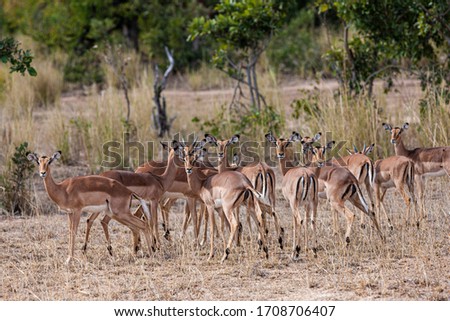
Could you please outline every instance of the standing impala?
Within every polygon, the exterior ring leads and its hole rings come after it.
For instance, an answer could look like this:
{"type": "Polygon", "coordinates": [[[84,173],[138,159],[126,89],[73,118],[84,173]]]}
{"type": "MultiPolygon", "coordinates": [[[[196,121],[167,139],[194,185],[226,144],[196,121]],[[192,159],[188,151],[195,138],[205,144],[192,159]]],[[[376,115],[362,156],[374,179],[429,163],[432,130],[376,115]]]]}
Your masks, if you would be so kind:
{"type": "MultiPolygon", "coordinates": [[[[345,167],[355,176],[360,186],[364,185],[371,202],[372,208],[374,208],[374,202],[372,192],[372,187],[374,182],[375,176],[374,168],[372,160],[365,154],[357,152],[356,147],[354,147],[355,154],[348,150],[350,154],[342,157],[332,159],[332,163],[335,165],[345,167]]],[[[322,137],[320,132],[312,138],[308,137],[303,137],[301,141],[303,148],[305,163],[308,163],[308,159],[310,160],[312,156],[311,153],[312,145],[322,137]]],[[[364,220],[362,220],[361,226],[365,228],[364,220]]],[[[367,150],[365,146],[363,150],[367,150]]]]}
{"type": "Polygon", "coordinates": [[[225,261],[230,253],[232,242],[234,238],[238,227],[238,223],[234,214],[233,210],[238,208],[244,201],[248,201],[248,209],[258,227],[260,235],[260,243],[268,259],[268,249],[265,243],[265,236],[262,223],[262,214],[258,199],[262,197],[252,186],[248,179],[242,174],[237,172],[229,171],[210,176],[204,175],[199,168],[194,166],[194,163],[199,156],[198,152],[202,150],[205,141],[192,149],[185,145],[182,155],[189,185],[192,191],[198,195],[205,204],[208,212],[210,224],[210,252],[208,260],[212,258],[214,254],[214,230],[215,226],[214,213],[214,208],[222,208],[224,214],[230,225],[230,234],[221,262],[225,261]]]}
{"type": "Polygon", "coordinates": [[[351,228],[354,218],[354,213],[349,208],[344,205],[347,200],[365,214],[370,217],[381,239],[384,239],[374,212],[370,210],[360,190],[357,179],[347,168],[333,165],[331,162],[326,162],[325,157],[326,152],[336,142],[332,141],[325,146],[309,146],[312,157],[311,162],[309,165],[319,179],[319,196],[324,192],[332,207],[335,229],[337,232],[337,219],[336,212],[344,216],[347,222],[347,227],[345,235],[345,239],[348,245],[350,241],[349,234],[350,236],[351,228]]]}
{"type": "MultiPolygon", "coordinates": [[[[414,166],[414,162],[409,158],[402,156],[392,156],[385,159],[380,159],[376,160],[374,165],[375,173],[375,180],[373,185],[375,197],[377,214],[380,214],[380,205],[391,230],[393,229],[391,221],[387,214],[383,201],[387,190],[393,187],[397,190],[403,199],[407,208],[407,212],[405,218],[405,223],[409,220],[411,213],[411,203],[413,203],[415,208],[415,212],[417,212],[417,206],[414,191],[414,177],[415,173],[414,166]]],[[[372,152],[374,145],[375,144],[365,147],[359,152],[354,146],[354,151],[348,151],[353,155],[366,155],[372,152]]]]}
{"type": "Polygon", "coordinates": [[[219,160],[218,169],[219,173],[230,170],[234,170],[243,174],[248,178],[253,185],[253,187],[265,197],[266,197],[271,206],[263,206],[262,209],[274,218],[274,223],[280,247],[283,250],[283,239],[284,229],[280,227],[278,215],[275,210],[275,201],[276,203],[275,188],[276,181],[274,171],[265,162],[256,161],[246,166],[231,166],[228,161],[227,152],[229,146],[238,142],[240,137],[239,135],[235,135],[227,140],[217,140],[213,135],[206,134],[205,138],[207,142],[217,146],[217,155],[219,160]]]}
{"type": "Polygon", "coordinates": [[[28,159],[37,163],[39,167],[39,174],[44,180],[44,184],[49,197],[58,205],[61,210],[68,212],[69,218],[69,255],[66,261],[66,265],[70,262],[74,255],[74,250],[75,238],[82,212],[97,212],[105,211],[107,215],[130,228],[134,235],[139,235],[139,231],[143,231],[146,239],[149,251],[151,252],[151,243],[150,226],[148,223],[151,219],[150,213],[146,204],[141,198],[117,181],[104,177],[96,175],[74,177],[66,179],[60,183],[56,183],[51,175],[50,164],[61,156],[61,152],[57,151],[52,157],[43,156],[39,157],[33,153],[27,155],[28,159]],[[147,218],[147,223],[140,219],[133,216],[130,210],[131,204],[134,198],[139,201],[147,218]]]}
{"type": "Polygon", "coordinates": [[[298,259],[300,252],[300,232],[304,224],[305,227],[305,249],[308,249],[308,226],[310,222],[313,235],[313,245],[312,249],[316,257],[317,250],[316,227],[318,196],[318,184],[316,176],[308,169],[304,167],[295,167],[286,160],[286,148],[293,142],[299,140],[299,134],[294,132],[289,139],[278,139],[270,132],[264,136],[268,141],[276,146],[278,160],[283,177],[282,184],[282,191],[283,195],[290,205],[293,217],[293,248],[292,259],[298,259]],[[303,220],[300,210],[302,204],[305,209],[305,219],[303,220]],[[312,217],[310,214],[312,211],[312,217]]]}
{"type": "MultiPolygon", "coordinates": [[[[178,151],[179,145],[177,141],[173,141],[170,149],[166,168],[161,175],[156,175],[149,173],[137,173],[121,170],[112,170],[101,173],[100,176],[116,180],[138,195],[144,200],[149,201],[152,218],[151,224],[154,238],[155,238],[156,247],[159,247],[160,243],[158,229],[157,211],[159,202],[164,194],[172,185],[177,173],[177,168],[174,162],[176,158],[175,155],[178,151]]],[[[92,214],[87,221],[87,226],[85,242],[82,250],[86,251],[90,230],[94,221],[101,212],[97,212],[92,214]]],[[[108,250],[112,255],[112,249],[108,229],[108,224],[111,219],[107,214],[101,222],[104,230],[108,245],[108,250]]],[[[134,249],[136,253],[138,249],[138,238],[134,235],[134,249]]],[[[169,149],[168,145],[162,144],[165,149],[169,149]]]]}
{"type": "Polygon", "coordinates": [[[424,178],[430,176],[450,176],[450,147],[415,148],[411,150],[406,148],[403,141],[404,132],[409,128],[409,123],[404,123],[402,127],[393,127],[389,124],[383,123],[383,128],[391,133],[391,143],[394,144],[396,155],[407,157],[413,161],[415,165],[415,181],[417,185],[420,213],[420,218],[424,217],[424,178]]]}

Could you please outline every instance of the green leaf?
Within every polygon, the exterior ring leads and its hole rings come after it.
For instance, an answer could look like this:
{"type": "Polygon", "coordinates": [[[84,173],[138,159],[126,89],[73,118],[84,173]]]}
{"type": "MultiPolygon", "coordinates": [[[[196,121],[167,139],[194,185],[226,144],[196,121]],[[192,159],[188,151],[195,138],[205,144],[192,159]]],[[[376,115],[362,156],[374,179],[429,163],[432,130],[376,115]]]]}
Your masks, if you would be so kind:
{"type": "Polygon", "coordinates": [[[34,77],[37,76],[37,71],[32,67],[28,67],[27,70],[29,74],[29,75],[34,77]]]}

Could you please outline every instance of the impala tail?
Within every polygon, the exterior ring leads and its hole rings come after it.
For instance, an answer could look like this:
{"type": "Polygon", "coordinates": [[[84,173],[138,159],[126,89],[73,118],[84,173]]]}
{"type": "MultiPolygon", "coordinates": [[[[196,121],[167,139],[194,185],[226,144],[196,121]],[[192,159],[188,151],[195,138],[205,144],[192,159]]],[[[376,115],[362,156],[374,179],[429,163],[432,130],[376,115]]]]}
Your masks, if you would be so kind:
{"type": "Polygon", "coordinates": [[[376,175],[374,167],[373,162],[369,161],[367,164],[368,168],[368,172],[370,185],[372,188],[374,185],[375,179],[375,175],[376,175]]]}
{"type": "Polygon", "coordinates": [[[148,221],[149,222],[150,222],[151,216],[151,214],[148,206],[146,202],[136,194],[133,193],[132,196],[139,201],[140,205],[145,216],[148,221]]]}
{"type": "Polygon", "coordinates": [[[405,170],[405,182],[406,182],[408,186],[413,186],[414,188],[414,165],[412,162],[408,162],[406,167],[405,170]]]}
{"type": "Polygon", "coordinates": [[[351,184],[354,186],[351,188],[355,188],[358,195],[360,201],[364,208],[367,214],[368,212],[369,214],[369,208],[358,185],[356,184],[351,184]]]}

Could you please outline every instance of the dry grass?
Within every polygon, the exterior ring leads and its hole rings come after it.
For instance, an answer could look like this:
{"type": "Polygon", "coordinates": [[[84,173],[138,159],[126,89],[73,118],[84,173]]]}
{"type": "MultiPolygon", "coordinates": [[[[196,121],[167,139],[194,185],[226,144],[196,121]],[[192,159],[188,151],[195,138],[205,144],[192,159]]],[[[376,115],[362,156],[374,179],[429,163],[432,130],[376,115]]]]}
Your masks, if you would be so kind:
{"type": "MultiPolygon", "coordinates": [[[[332,235],[329,207],[322,203],[319,210],[318,232],[320,248],[317,260],[310,254],[302,253],[302,261],[294,262],[290,260],[291,236],[291,215],[284,200],[278,199],[278,207],[287,236],[285,250],[280,250],[272,238],[270,245],[270,257],[267,261],[257,250],[255,242],[250,242],[248,230],[244,225],[245,241],[242,247],[233,249],[228,261],[222,265],[218,262],[221,256],[221,241],[216,242],[217,255],[211,262],[207,262],[208,250],[206,246],[196,250],[193,246],[191,228],[184,240],[179,239],[182,208],[181,203],[173,209],[171,214],[172,242],[164,241],[161,250],[150,257],[134,256],[131,250],[131,233],[124,227],[116,223],[111,224],[114,257],[110,257],[105,246],[103,233],[98,221],[94,225],[88,254],[84,257],[80,250],[84,240],[85,220],[83,218],[76,244],[76,260],[69,266],[64,265],[68,244],[68,225],[66,216],[57,214],[54,208],[47,209],[52,214],[29,218],[2,218],[0,222],[2,250],[0,257],[1,300],[448,300],[450,291],[449,213],[450,201],[444,194],[450,183],[444,179],[435,179],[427,184],[428,220],[420,229],[401,226],[399,220],[403,207],[398,197],[391,190],[387,197],[390,210],[394,218],[395,230],[389,231],[384,223],[382,228],[388,239],[384,246],[372,228],[361,229],[355,221],[351,245],[346,249],[341,238],[332,235]]],[[[42,188],[42,182],[38,178],[36,184],[43,199],[47,198],[42,188]]],[[[66,176],[66,171],[59,167],[58,176],[66,176]]]]}
{"type": "MultiPolygon", "coordinates": [[[[179,203],[172,211],[172,242],[164,241],[161,250],[150,257],[134,256],[131,250],[131,238],[128,229],[116,223],[111,224],[114,257],[109,257],[103,234],[99,222],[95,222],[87,256],[81,254],[85,227],[83,218],[77,240],[76,261],[68,267],[63,264],[67,255],[68,225],[66,216],[57,214],[57,210],[44,191],[42,181],[36,177],[35,185],[41,215],[23,218],[0,216],[0,263],[0,300],[448,300],[450,291],[449,214],[450,202],[447,191],[450,184],[447,178],[429,179],[427,195],[428,218],[420,229],[400,226],[400,219],[394,220],[395,229],[391,232],[382,224],[388,241],[383,245],[371,228],[363,229],[355,222],[350,246],[345,248],[340,236],[334,236],[331,229],[330,211],[326,203],[320,206],[318,228],[320,248],[317,259],[303,252],[301,262],[293,262],[290,258],[292,216],[278,189],[278,207],[287,236],[284,250],[278,249],[275,239],[270,239],[270,260],[265,260],[245,228],[247,238],[242,247],[233,249],[228,261],[220,266],[221,242],[217,240],[215,260],[207,263],[208,248],[193,248],[192,229],[183,241],[179,239],[183,207],[179,203]]],[[[54,102],[42,109],[38,92],[46,93],[46,88],[59,79],[59,73],[53,72],[44,82],[48,85],[31,86],[25,78],[17,78],[25,82],[4,94],[0,108],[0,168],[5,165],[16,145],[26,140],[36,152],[49,154],[58,149],[62,149],[66,164],[56,164],[54,172],[57,180],[76,175],[101,171],[102,144],[110,140],[122,141],[125,104],[123,93],[112,85],[101,92],[94,88],[81,93],[60,96],[60,86],[53,91],[54,102]],[[22,85],[33,90],[18,90],[22,85]]],[[[386,95],[377,89],[377,109],[365,100],[342,101],[333,97],[334,82],[293,82],[282,85],[268,68],[263,67],[260,85],[268,100],[286,120],[284,136],[295,130],[304,135],[311,135],[317,131],[332,132],[333,139],[359,143],[373,141],[377,143],[380,155],[393,154],[387,135],[379,123],[387,120],[396,125],[408,121],[412,124],[408,139],[410,146],[448,144],[449,131],[448,104],[438,98],[424,119],[418,108],[421,93],[416,82],[406,81],[397,83],[397,90],[386,95]],[[299,89],[316,90],[322,114],[318,117],[293,119],[291,103],[307,95],[299,89]]],[[[181,86],[186,80],[175,79],[175,88],[165,91],[170,116],[176,115],[173,130],[186,136],[198,129],[190,120],[196,115],[209,120],[222,105],[227,105],[233,92],[225,80],[209,70],[202,69],[203,77],[188,75],[188,85],[181,86]]],[[[130,91],[132,109],[131,120],[133,124],[132,139],[140,142],[157,141],[150,125],[152,102],[152,76],[150,72],[137,76],[130,91]]],[[[391,190],[386,200],[392,216],[399,218],[405,205],[391,190]]],[[[10,86],[12,79],[0,71],[0,85],[10,86]]],[[[39,72],[55,71],[51,64],[39,72]]],[[[252,138],[262,142],[262,136],[252,138]]],[[[110,78],[107,83],[114,84],[114,79],[110,78]]]]}

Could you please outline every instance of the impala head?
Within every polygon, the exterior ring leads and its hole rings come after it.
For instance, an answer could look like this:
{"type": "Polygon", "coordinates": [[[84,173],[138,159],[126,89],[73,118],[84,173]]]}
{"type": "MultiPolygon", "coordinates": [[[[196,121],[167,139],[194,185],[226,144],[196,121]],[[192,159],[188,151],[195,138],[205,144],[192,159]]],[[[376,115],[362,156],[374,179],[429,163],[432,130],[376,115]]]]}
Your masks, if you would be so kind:
{"type": "Polygon", "coordinates": [[[282,138],[278,139],[270,132],[265,135],[265,136],[267,140],[276,146],[276,150],[277,156],[280,160],[281,159],[285,158],[286,154],[286,148],[292,143],[296,141],[300,141],[302,138],[299,133],[295,132],[293,132],[291,136],[287,139],[282,138]]]}
{"type": "Polygon", "coordinates": [[[207,143],[210,143],[214,145],[218,148],[217,151],[217,155],[219,159],[223,159],[225,156],[225,151],[228,146],[236,143],[239,142],[240,135],[236,135],[232,136],[229,140],[217,140],[214,136],[207,134],[205,134],[205,139],[207,143]]]}
{"type": "Polygon", "coordinates": [[[203,157],[203,151],[204,151],[203,147],[206,143],[206,140],[202,140],[201,142],[195,142],[191,145],[187,145],[183,143],[181,145],[180,157],[183,162],[184,162],[185,170],[187,174],[191,174],[195,163],[197,159],[203,157]]]}
{"type": "Polygon", "coordinates": [[[301,141],[303,153],[306,157],[306,159],[307,159],[311,158],[306,156],[310,156],[311,151],[314,143],[318,141],[321,137],[321,132],[319,132],[313,137],[306,136],[301,139],[301,141]]]}
{"type": "Polygon", "coordinates": [[[409,123],[405,122],[402,127],[393,127],[389,124],[385,123],[382,124],[385,130],[390,132],[391,134],[391,143],[393,144],[397,144],[400,142],[402,133],[409,128],[409,123]]]}
{"type": "Polygon", "coordinates": [[[335,144],[335,141],[330,141],[324,146],[317,146],[311,145],[310,150],[312,157],[311,163],[316,165],[319,167],[323,167],[326,161],[326,152],[327,150],[331,150],[333,145],[335,144]]]}
{"type": "Polygon", "coordinates": [[[31,153],[27,154],[27,156],[28,160],[36,162],[39,167],[39,173],[40,177],[45,178],[47,174],[48,168],[49,165],[55,160],[60,158],[61,156],[61,151],[56,151],[51,157],[43,156],[39,157],[36,153],[31,153]]]}

